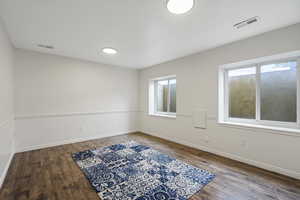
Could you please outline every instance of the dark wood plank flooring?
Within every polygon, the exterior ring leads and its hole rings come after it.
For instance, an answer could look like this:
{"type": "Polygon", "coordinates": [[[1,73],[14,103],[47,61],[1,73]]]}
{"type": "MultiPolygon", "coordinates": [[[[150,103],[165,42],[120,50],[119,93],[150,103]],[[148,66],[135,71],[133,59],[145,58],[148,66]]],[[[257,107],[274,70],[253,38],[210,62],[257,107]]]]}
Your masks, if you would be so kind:
{"type": "Polygon", "coordinates": [[[300,181],[238,162],[222,157],[178,144],[158,138],[139,133],[130,134],[95,140],[73,144],[69,144],[50,148],[21,153],[15,155],[0,193],[0,200],[96,200],[100,199],[91,187],[81,171],[73,161],[70,155],[72,153],[96,147],[102,147],[113,144],[124,142],[128,140],[133,140],[152,147],[162,152],[170,155],[186,162],[200,168],[208,170],[216,174],[216,178],[201,191],[194,195],[191,199],[196,200],[300,200],[300,181]]]}

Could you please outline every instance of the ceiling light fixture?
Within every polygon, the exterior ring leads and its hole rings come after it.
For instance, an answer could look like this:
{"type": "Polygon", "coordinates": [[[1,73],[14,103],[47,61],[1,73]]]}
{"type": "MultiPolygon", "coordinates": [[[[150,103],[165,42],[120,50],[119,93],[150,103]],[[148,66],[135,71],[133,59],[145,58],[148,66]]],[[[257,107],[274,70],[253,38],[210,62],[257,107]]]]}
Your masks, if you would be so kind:
{"type": "Polygon", "coordinates": [[[105,47],[107,48],[103,48],[102,51],[103,53],[111,55],[117,54],[117,50],[116,49],[105,47]]]}
{"type": "Polygon", "coordinates": [[[194,4],[194,0],[167,0],[167,7],[170,12],[176,14],[183,14],[189,11],[193,8],[194,4]]]}

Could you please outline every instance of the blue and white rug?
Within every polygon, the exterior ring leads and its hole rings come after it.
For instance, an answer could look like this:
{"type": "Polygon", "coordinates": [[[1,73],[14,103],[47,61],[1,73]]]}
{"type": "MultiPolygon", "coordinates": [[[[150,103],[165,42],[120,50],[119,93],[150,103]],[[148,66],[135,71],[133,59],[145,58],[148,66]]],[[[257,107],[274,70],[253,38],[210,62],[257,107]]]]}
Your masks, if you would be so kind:
{"type": "Polygon", "coordinates": [[[72,155],[73,158],[84,173],[94,189],[102,200],[184,200],[189,198],[212,180],[216,176],[205,170],[194,167],[146,146],[131,141],[126,143],[113,145],[107,147],[79,152],[72,155]]]}

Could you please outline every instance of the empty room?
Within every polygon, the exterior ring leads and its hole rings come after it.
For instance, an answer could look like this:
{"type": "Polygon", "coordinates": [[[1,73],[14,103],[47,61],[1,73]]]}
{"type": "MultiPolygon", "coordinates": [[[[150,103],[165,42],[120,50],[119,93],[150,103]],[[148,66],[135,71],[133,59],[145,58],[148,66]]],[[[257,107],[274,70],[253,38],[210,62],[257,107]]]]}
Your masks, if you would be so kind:
{"type": "Polygon", "coordinates": [[[300,0],[93,0],[0,0],[0,200],[300,200],[300,0]]]}

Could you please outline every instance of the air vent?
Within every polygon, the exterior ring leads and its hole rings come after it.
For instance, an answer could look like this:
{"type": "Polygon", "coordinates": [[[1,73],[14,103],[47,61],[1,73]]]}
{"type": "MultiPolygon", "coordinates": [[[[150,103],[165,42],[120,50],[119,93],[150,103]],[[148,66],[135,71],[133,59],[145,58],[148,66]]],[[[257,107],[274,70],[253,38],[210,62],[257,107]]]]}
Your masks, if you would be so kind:
{"type": "Polygon", "coordinates": [[[255,16],[256,17],[253,17],[238,23],[233,26],[238,29],[254,23],[259,21],[259,17],[255,16]]]}
{"type": "Polygon", "coordinates": [[[48,45],[38,44],[37,46],[41,48],[52,49],[54,49],[54,47],[50,45],[48,45]]]}

